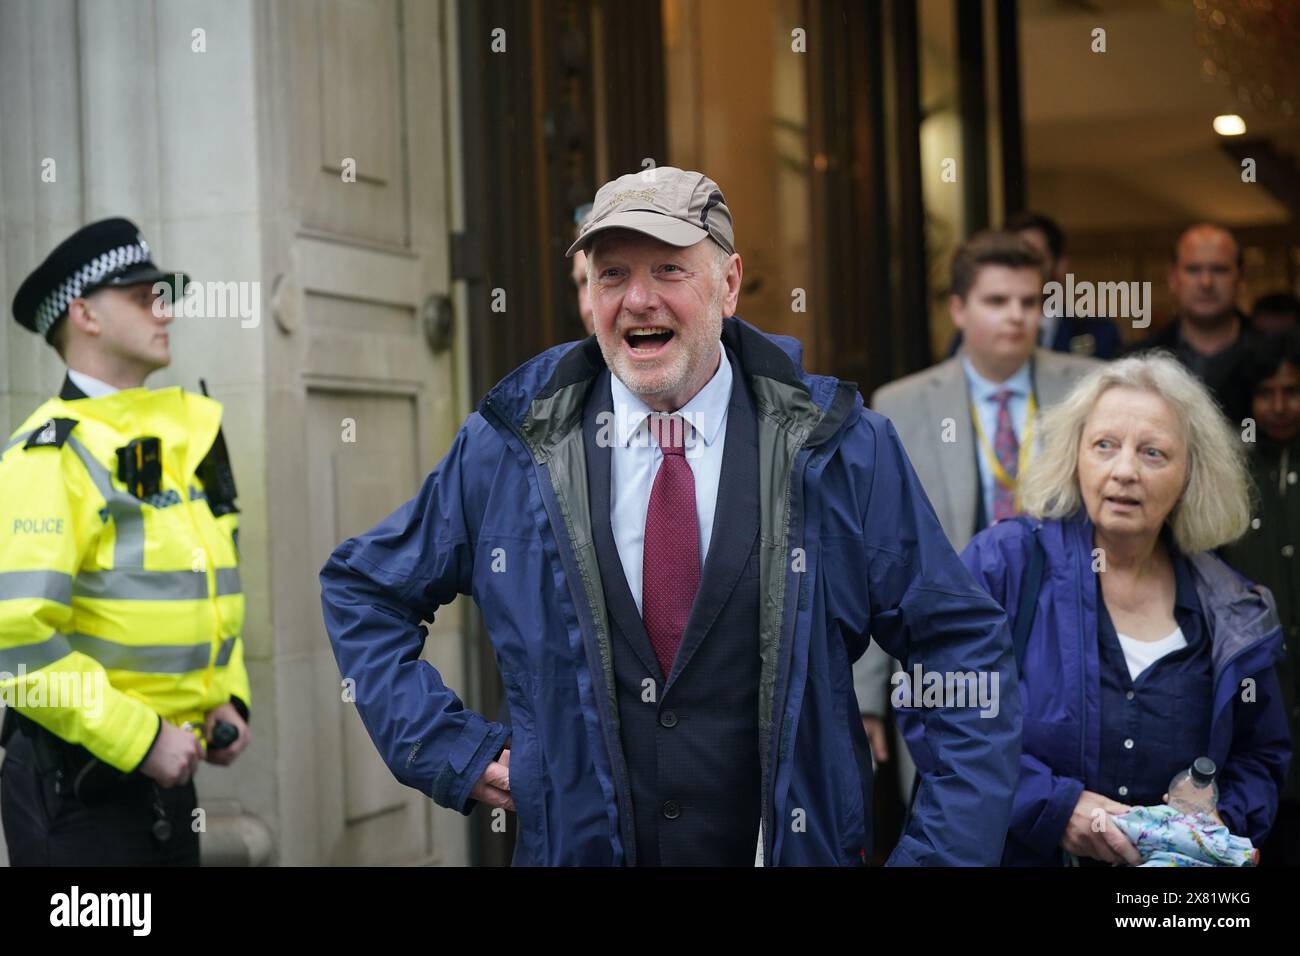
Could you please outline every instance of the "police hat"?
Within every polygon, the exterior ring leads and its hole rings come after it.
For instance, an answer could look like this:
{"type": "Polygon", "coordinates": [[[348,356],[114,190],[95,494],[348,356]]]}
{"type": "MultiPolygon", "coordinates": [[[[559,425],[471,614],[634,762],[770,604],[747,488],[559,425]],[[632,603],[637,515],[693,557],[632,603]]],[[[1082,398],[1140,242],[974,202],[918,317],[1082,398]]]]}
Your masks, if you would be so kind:
{"type": "Polygon", "coordinates": [[[57,246],[21,284],[13,301],[13,315],[20,325],[47,338],[72,301],[104,287],[164,282],[172,286],[173,296],[181,294],[189,277],[159,270],[152,261],[149,248],[137,226],[125,218],[110,218],[86,225],[57,246]]]}

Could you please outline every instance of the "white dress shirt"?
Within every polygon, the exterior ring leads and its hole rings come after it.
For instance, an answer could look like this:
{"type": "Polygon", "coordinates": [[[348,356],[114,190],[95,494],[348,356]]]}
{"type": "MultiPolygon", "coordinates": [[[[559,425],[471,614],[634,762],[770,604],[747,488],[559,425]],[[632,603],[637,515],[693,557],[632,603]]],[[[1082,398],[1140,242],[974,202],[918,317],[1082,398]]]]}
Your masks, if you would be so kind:
{"type": "Polygon", "coordinates": [[[113,394],[121,390],[116,387],[86,374],[69,368],[67,372],[69,378],[88,398],[97,398],[113,394]]]}
{"type": "MultiPolygon", "coordinates": [[[[642,609],[644,533],[652,484],[664,455],[652,439],[648,420],[653,411],[612,373],[610,378],[614,417],[614,445],[611,451],[611,527],[626,579],[639,613],[642,609]]],[[[719,486],[727,418],[734,376],[724,348],[719,340],[720,363],[713,376],[700,391],[677,412],[688,422],[685,432],[685,457],[694,475],[696,506],[700,537],[700,565],[701,575],[709,548],[719,486]]]]}

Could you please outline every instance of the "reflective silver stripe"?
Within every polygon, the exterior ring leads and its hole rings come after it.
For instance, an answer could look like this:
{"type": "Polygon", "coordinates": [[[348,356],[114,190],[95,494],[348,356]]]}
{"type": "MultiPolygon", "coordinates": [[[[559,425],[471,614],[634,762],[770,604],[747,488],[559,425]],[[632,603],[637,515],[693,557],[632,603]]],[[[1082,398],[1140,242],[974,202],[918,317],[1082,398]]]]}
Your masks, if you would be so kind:
{"type": "Polygon", "coordinates": [[[84,634],[70,634],[67,639],[71,648],[95,659],[106,669],[151,673],[181,674],[206,669],[211,658],[212,643],[173,645],[127,645],[84,634]]]}
{"type": "Polygon", "coordinates": [[[34,434],[41,429],[37,428],[16,436],[7,442],[0,451],[0,458],[16,445],[24,443],[34,434]]]}
{"type": "Polygon", "coordinates": [[[135,498],[124,496],[109,503],[109,511],[115,526],[114,566],[120,569],[143,566],[144,554],[144,534],[142,513],[135,498]]]}
{"type": "Polygon", "coordinates": [[[0,670],[13,675],[21,667],[30,672],[47,666],[67,656],[72,650],[66,635],[55,632],[46,640],[30,644],[0,648],[0,670]]]}
{"type": "Polygon", "coordinates": [[[139,501],[129,494],[114,487],[110,473],[75,437],[68,436],[67,443],[82,461],[97,489],[106,501],[107,508],[115,526],[115,537],[114,566],[119,569],[143,567],[144,545],[143,520],[139,501]]]}
{"type": "Polygon", "coordinates": [[[65,605],[71,604],[72,586],[72,576],[63,573],[52,571],[11,571],[0,573],[0,600],[27,599],[31,598],[42,599],[65,605]]]}
{"type": "MultiPolygon", "coordinates": [[[[211,655],[211,643],[180,645],[128,645],[79,633],[64,634],[56,632],[44,641],[12,647],[0,648],[0,670],[13,675],[21,667],[30,672],[53,664],[73,652],[80,652],[94,659],[106,669],[151,673],[181,674],[207,669],[211,655]]],[[[215,660],[215,666],[228,666],[238,636],[223,638],[215,660]]]]}
{"type": "Polygon", "coordinates": [[[122,600],[198,600],[208,598],[207,575],[201,572],[187,571],[153,571],[128,568],[78,573],[73,585],[73,595],[79,598],[122,600]]]}
{"type": "Polygon", "coordinates": [[[235,646],[235,642],[239,639],[236,637],[228,637],[223,640],[221,645],[215,662],[216,666],[227,666],[229,662],[235,646]]]}
{"type": "Polygon", "coordinates": [[[238,567],[216,568],[217,582],[216,594],[220,596],[235,595],[241,593],[241,585],[238,567]]]}

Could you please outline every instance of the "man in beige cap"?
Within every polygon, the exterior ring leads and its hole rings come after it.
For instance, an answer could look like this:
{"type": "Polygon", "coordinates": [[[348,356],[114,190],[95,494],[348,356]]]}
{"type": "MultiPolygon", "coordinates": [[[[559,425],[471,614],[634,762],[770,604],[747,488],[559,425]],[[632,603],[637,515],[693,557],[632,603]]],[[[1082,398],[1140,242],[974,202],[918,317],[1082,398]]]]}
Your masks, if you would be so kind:
{"type": "MultiPolygon", "coordinates": [[[[480,802],[519,814],[515,863],[533,865],[860,865],[870,858],[871,763],[849,670],[872,634],[909,667],[948,672],[985,669],[1013,689],[1004,613],[977,587],[952,551],[888,421],[864,408],[855,385],[802,371],[794,339],[766,335],[734,315],[742,274],[730,211],[717,184],[699,172],[662,167],[622,176],[598,190],[592,213],[569,252],[586,251],[595,335],[549,350],[503,378],[469,419],[418,495],[371,531],[340,544],[321,572],[324,619],[342,673],[356,681],[356,707],[397,779],[466,814],[480,802]],[[508,727],[470,711],[420,655],[426,622],[458,593],[474,595],[500,665],[513,724],[508,727]]],[[[996,865],[1007,827],[1019,744],[1019,698],[1013,691],[992,716],[974,706],[937,706],[925,716],[929,752],[918,757],[923,781],[908,830],[890,862],[996,865]]]]}

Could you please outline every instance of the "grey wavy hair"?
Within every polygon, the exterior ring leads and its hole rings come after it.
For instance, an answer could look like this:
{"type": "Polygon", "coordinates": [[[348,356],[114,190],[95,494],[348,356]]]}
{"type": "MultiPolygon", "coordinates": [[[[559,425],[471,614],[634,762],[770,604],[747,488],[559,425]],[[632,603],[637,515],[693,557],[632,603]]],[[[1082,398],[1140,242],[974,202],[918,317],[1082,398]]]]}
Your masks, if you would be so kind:
{"type": "Polygon", "coordinates": [[[1187,477],[1183,492],[1167,519],[1178,547],[1188,554],[1214,549],[1242,537],[1250,522],[1250,488],[1243,437],[1229,423],[1203,384],[1166,351],[1156,351],[1117,360],[1097,368],[1079,381],[1063,402],[1043,414],[1041,421],[1042,451],[1030,462],[1019,484],[1022,508],[1028,514],[1041,519],[1066,518],[1084,504],[1077,475],[1080,446],[1085,423],[1103,393],[1115,387],[1127,387],[1153,393],[1164,399],[1180,424],[1187,455],[1187,477]]]}

